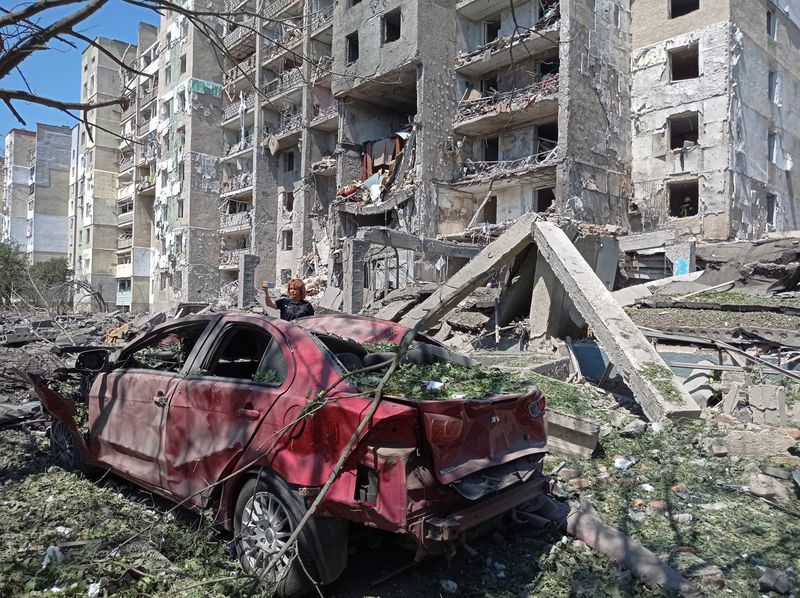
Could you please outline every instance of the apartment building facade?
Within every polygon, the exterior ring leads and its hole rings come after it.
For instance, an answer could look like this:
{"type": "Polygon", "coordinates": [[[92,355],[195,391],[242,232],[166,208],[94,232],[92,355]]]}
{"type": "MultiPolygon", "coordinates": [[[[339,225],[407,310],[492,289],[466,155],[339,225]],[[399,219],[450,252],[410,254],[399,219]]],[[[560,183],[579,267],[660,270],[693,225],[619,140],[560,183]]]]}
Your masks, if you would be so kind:
{"type": "Polygon", "coordinates": [[[5,148],[4,206],[3,213],[3,238],[15,242],[26,255],[29,263],[67,257],[67,221],[69,166],[71,135],[71,128],[38,123],[35,132],[13,128],[6,136],[5,148]]]}
{"type": "Polygon", "coordinates": [[[737,2],[725,0],[639,0],[633,4],[632,66],[633,192],[631,203],[631,227],[638,231],[667,226],[704,240],[757,239],[770,232],[800,229],[800,205],[795,190],[800,181],[792,160],[800,151],[800,114],[796,108],[800,92],[800,53],[797,49],[800,15],[768,0],[737,2]]]}

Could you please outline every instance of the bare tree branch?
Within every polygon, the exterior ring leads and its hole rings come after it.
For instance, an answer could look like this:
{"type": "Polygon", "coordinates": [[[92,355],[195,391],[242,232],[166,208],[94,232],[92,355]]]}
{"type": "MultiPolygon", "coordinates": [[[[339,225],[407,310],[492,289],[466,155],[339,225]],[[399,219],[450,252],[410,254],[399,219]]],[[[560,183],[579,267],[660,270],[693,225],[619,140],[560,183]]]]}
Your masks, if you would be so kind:
{"type": "Polygon", "coordinates": [[[35,15],[59,6],[82,2],[85,0],[41,0],[25,7],[16,12],[12,12],[6,9],[2,10],[7,14],[0,19],[0,28],[6,27],[23,21],[35,15]]]}

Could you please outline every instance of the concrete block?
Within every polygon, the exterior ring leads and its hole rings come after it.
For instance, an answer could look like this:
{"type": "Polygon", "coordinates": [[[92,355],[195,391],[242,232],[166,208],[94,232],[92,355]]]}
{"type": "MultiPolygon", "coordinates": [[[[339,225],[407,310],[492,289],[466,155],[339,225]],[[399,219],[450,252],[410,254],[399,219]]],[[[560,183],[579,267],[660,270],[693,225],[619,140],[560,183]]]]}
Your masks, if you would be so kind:
{"type": "Polygon", "coordinates": [[[786,390],[785,386],[763,384],[751,386],[749,390],[748,399],[753,423],[779,426],[783,427],[787,426],[786,407],[785,403],[786,395],[786,390]]]}
{"type": "Polygon", "coordinates": [[[666,417],[698,417],[701,411],[696,402],[686,391],[639,329],[619,305],[562,230],[551,222],[535,222],[532,227],[533,236],[541,253],[583,317],[589,324],[606,352],[634,393],[634,397],[650,420],[656,421],[666,417]]]}
{"type": "Polygon", "coordinates": [[[433,326],[451,309],[485,281],[491,274],[510,262],[522,251],[531,244],[530,228],[537,218],[536,213],[525,213],[509,229],[491,243],[424,301],[412,309],[400,322],[404,326],[413,327],[421,320],[427,317],[427,327],[433,326]]]}
{"type": "Polygon", "coordinates": [[[392,321],[396,321],[413,306],[417,303],[417,299],[409,299],[407,300],[394,301],[384,306],[376,313],[374,317],[381,319],[392,321]]]}
{"type": "Polygon", "coordinates": [[[590,458],[596,447],[599,440],[600,425],[593,421],[573,415],[567,414],[548,408],[546,416],[548,427],[548,448],[549,452],[571,457],[590,458]]]}

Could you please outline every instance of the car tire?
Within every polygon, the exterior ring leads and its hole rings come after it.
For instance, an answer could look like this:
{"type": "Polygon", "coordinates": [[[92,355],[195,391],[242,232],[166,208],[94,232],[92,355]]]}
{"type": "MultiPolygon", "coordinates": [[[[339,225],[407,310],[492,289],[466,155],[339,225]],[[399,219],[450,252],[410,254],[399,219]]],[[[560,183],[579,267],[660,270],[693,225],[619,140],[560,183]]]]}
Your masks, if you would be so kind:
{"type": "Polygon", "coordinates": [[[86,465],[79,440],[73,432],[57,418],[54,418],[50,430],[50,453],[52,457],[58,465],[67,470],[80,471],[86,472],[86,465]]]}
{"type": "Polygon", "coordinates": [[[308,593],[315,586],[309,575],[318,580],[317,569],[311,548],[313,517],[307,524],[299,536],[295,548],[286,552],[281,563],[265,576],[263,572],[272,554],[277,553],[294,530],[307,510],[302,498],[292,491],[284,481],[276,477],[263,475],[247,481],[241,489],[236,502],[234,522],[235,544],[239,560],[246,573],[260,579],[260,582],[281,598],[294,598],[308,593]]]}

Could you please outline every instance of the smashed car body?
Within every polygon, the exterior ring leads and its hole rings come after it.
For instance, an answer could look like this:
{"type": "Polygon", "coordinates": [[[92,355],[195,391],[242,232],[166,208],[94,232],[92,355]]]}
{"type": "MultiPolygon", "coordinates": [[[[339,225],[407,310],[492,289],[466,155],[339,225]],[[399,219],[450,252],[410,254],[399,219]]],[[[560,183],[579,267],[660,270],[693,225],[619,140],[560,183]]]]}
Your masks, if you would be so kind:
{"type": "MultiPolygon", "coordinates": [[[[54,419],[50,439],[57,457],[65,465],[105,469],[169,499],[195,509],[213,507],[221,524],[235,534],[240,559],[247,572],[259,576],[271,556],[278,552],[326,481],[372,401],[352,373],[388,359],[386,353],[370,352],[369,343],[397,343],[409,329],[389,321],[347,316],[313,317],[291,323],[267,317],[240,313],[187,317],[162,324],[110,355],[95,351],[79,356],[78,366],[96,373],[88,398],[88,427],[83,431],[76,417],[76,403],[49,388],[44,378],[30,374],[38,396],[54,419]]],[[[541,472],[541,460],[546,451],[545,398],[535,385],[524,391],[476,399],[420,400],[386,395],[298,540],[299,559],[314,580],[325,585],[337,578],[345,567],[349,525],[359,524],[404,535],[413,540],[419,555],[441,552],[446,542],[455,540],[543,494],[548,482],[541,472]]],[[[312,586],[291,554],[278,566],[277,590],[280,595],[300,595],[312,586]]],[[[416,362],[443,361],[469,365],[469,361],[419,334],[406,357],[416,362]]]]}

